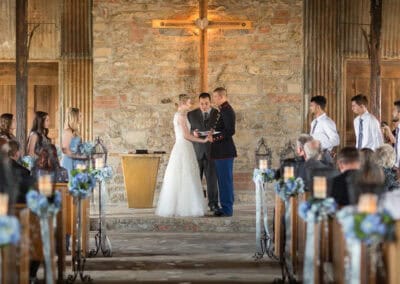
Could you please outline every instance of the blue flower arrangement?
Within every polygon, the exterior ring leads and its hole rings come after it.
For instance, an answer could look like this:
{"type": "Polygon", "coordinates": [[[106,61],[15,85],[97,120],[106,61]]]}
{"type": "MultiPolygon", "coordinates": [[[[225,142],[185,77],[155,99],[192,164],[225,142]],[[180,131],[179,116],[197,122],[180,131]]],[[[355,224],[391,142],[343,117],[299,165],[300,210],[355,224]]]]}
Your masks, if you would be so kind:
{"type": "Polygon", "coordinates": [[[286,200],[293,196],[297,196],[299,194],[304,193],[304,181],[300,178],[290,177],[285,181],[281,179],[275,183],[275,192],[280,196],[282,200],[286,200]]]}
{"type": "Polygon", "coordinates": [[[113,171],[111,167],[110,166],[106,166],[100,169],[97,169],[93,171],[94,176],[97,181],[102,181],[100,182],[106,181],[112,178],[113,174],[113,171]]]}
{"type": "Polygon", "coordinates": [[[28,169],[29,170],[31,170],[33,168],[35,161],[35,159],[33,157],[29,156],[25,156],[21,158],[21,162],[22,166],[28,169]]]}
{"type": "Polygon", "coordinates": [[[299,216],[307,222],[311,222],[316,223],[321,221],[327,219],[328,216],[333,216],[336,211],[337,207],[336,203],[333,198],[329,198],[321,199],[312,198],[307,201],[301,203],[298,210],[299,216]]]}
{"type": "Polygon", "coordinates": [[[71,171],[71,173],[72,178],[69,182],[69,191],[72,196],[77,197],[84,199],[90,196],[96,184],[96,181],[94,171],[87,169],[82,170],[80,169],[75,169],[71,171]]]}
{"type": "Polygon", "coordinates": [[[0,247],[5,246],[9,244],[17,244],[20,240],[20,225],[18,219],[14,216],[0,216],[0,247]]]}
{"type": "Polygon", "coordinates": [[[53,196],[49,198],[46,196],[35,190],[30,190],[26,196],[27,205],[30,210],[34,213],[40,217],[44,216],[53,215],[57,214],[61,207],[61,201],[62,199],[60,191],[55,191],[53,196]]]}
{"type": "Polygon", "coordinates": [[[81,143],[78,148],[79,153],[84,155],[89,156],[93,153],[94,148],[94,144],[91,142],[83,142],[85,143],[81,143]]]}
{"type": "Polygon", "coordinates": [[[262,170],[258,169],[254,169],[253,176],[253,180],[256,181],[260,180],[264,182],[268,182],[270,183],[274,181],[275,179],[275,171],[272,169],[268,169],[262,170]]]}
{"type": "Polygon", "coordinates": [[[367,244],[374,244],[379,243],[383,241],[389,240],[393,240],[395,235],[394,228],[394,220],[388,212],[384,211],[371,214],[367,213],[363,213],[357,212],[354,208],[346,207],[341,210],[337,212],[336,216],[341,224],[346,238],[356,239],[367,244]]]}
{"type": "Polygon", "coordinates": [[[70,148],[73,153],[83,155],[90,156],[93,152],[94,148],[94,144],[91,142],[86,142],[82,143],[78,140],[80,139],[72,139],[71,142],[70,148]]]}

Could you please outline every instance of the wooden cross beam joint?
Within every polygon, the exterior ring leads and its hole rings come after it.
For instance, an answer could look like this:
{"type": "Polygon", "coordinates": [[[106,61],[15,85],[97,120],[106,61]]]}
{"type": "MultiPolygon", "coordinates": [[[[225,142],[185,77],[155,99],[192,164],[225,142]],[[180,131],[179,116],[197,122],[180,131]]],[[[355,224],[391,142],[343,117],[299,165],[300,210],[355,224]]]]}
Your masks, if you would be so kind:
{"type": "Polygon", "coordinates": [[[208,29],[226,29],[247,30],[252,29],[252,22],[244,20],[244,21],[237,20],[237,21],[226,20],[220,21],[209,20],[207,17],[208,8],[207,5],[207,0],[199,0],[199,17],[195,20],[152,20],[152,27],[159,29],[183,29],[188,28],[192,29],[194,28],[200,30],[200,91],[203,92],[208,92],[208,80],[207,76],[208,58],[208,29]]]}
{"type": "Polygon", "coordinates": [[[206,18],[201,19],[199,17],[196,21],[178,20],[152,20],[152,27],[160,29],[187,28],[198,28],[202,30],[207,29],[228,29],[247,30],[252,28],[252,24],[251,21],[213,21],[206,18]]]}

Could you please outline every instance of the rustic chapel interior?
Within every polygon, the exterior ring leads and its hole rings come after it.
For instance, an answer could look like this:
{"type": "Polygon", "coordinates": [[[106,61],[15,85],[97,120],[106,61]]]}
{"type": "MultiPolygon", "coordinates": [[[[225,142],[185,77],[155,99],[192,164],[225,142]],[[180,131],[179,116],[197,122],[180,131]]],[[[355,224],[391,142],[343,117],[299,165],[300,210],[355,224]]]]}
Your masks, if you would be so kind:
{"type": "MultiPolygon", "coordinates": [[[[11,139],[0,140],[0,193],[0,283],[322,283],[377,283],[400,284],[400,157],[398,145],[400,109],[400,0],[0,0],[0,131],[4,124],[3,114],[10,114],[16,126],[11,139]],[[217,209],[210,205],[209,174],[201,172],[201,196],[205,213],[199,215],[161,217],[157,210],[176,140],[175,115],[182,113],[182,94],[187,94],[192,104],[185,111],[201,109],[201,93],[207,93],[218,114],[214,125],[205,135],[211,164],[213,144],[226,137],[230,122],[223,108],[228,104],[234,112],[232,141],[236,151],[232,161],[232,213],[223,215],[225,196],[219,160],[215,162],[218,182],[217,209]],[[66,170],[66,180],[55,180],[55,174],[42,166],[42,156],[35,148],[33,158],[29,158],[29,143],[39,111],[46,113],[49,144],[54,144],[57,168],[64,167],[62,159],[69,155],[78,162],[66,170]],[[333,123],[338,142],[327,149],[314,135],[320,113],[333,123]],[[377,147],[360,146],[367,136],[365,113],[378,124],[376,133],[382,140],[377,147]],[[16,197],[21,191],[20,171],[14,166],[27,168],[32,179],[23,203],[16,197]],[[66,133],[71,130],[70,144],[79,135],[76,153],[65,149],[66,133]],[[69,125],[71,108],[79,110],[78,128],[69,125]],[[306,166],[317,140],[315,162],[325,166],[306,166]],[[355,172],[337,186],[336,179],[349,170],[355,172]],[[368,100],[366,104],[355,99],[360,93],[368,100]],[[339,202],[344,190],[346,186],[346,204],[339,202]],[[222,89],[226,103],[217,103],[222,89]],[[343,168],[354,161],[358,168],[343,168]]],[[[189,134],[199,141],[198,129],[191,129],[188,113],[189,134]]],[[[183,165],[175,174],[178,180],[185,172],[183,165]]]]}

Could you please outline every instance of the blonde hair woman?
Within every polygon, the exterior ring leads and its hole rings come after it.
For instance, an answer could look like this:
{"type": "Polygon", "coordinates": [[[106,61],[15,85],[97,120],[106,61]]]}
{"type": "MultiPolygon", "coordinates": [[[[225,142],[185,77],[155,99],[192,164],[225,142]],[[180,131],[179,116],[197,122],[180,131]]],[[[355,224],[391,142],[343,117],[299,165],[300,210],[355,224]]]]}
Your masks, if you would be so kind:
{"type": "Polygon", "coordinates": [[[61,165],[67,170],[70,176],[71,171],[75,168],[77,164],[82,164],[86,158],[78,153],[78,148],[81,143],[81,138],[79,135],[79,129],[81,114],[78,108],[71,107],[67,110],[62,137],[62,156],[61,165]]]}
{"type": "Polygon", "coordinates": [[[166,217],[171,216],[203,216],[205,205],[202,190],[197,159],[192,142],[204,143],[208,142],[208,138],[197,138],[190,133],[190,124],[187,118],[187,113],[191,106],[191,101],[189,96],[185,94],[180,94],[178,101],[178,109],[174,116],[173,121],[175,136],[175,143],[171,152],[169,161],[166,169],[156,212],[157,215],[166,217]]]}
{"type": "Polygon", "coordinates": [[[388,144],[384,144],[376,149],[374,155],[373,153],[374,160],[378,166],[379,166],[383,169],[384,177],[385,175],[384,191],[391,191],[399,188],[400,184],[399,180],[397,176],[397,171],[394,167],[395,165],[396,155],[395,151],[392,146],[393,145],[388,144]]]}

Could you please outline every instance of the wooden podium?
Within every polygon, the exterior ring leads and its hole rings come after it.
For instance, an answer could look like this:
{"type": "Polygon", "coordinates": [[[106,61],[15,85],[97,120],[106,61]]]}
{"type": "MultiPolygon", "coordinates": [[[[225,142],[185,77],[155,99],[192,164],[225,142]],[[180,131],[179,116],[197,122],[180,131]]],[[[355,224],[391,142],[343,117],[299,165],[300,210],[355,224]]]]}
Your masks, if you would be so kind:
{"type": "Polygon", "coordinates": [[[157,181],[157,177],[161,154],[121,154],[123,173],[129,208],[152,208],[153,206],[154,193],[157,181]]]}

